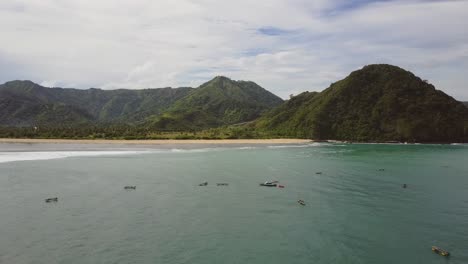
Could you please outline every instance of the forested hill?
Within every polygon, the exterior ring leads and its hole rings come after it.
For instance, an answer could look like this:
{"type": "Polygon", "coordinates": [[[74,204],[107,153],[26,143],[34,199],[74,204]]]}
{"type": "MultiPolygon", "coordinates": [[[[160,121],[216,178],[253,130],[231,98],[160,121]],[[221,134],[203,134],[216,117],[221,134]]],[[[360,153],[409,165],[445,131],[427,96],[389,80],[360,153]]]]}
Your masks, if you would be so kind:
{"type": "Polygon", "coordinates": [[[166,129],[166,124],[155,122],[155,120],[161,121],[162,116],[169,116],[184,127],[170,127],[176,129],[183,129],[187,127],[208,127],[252,120],[263,112],[271,109],[281,103],[281,99],[252,82],[236,82],[223,77],[218,77],[198,88],[168,88],[133,90],[120,89],[114,90],[89,89],[85,90],[77,89],[49,88],[43,87],[30,81],[13,81],[0,85],[0,126],[53,126],[91,124],[96,125],[105,124],[150,125],[157,129],[159,124],[166,129]],[[211,118],[221,119],[212,123],[211,118]],[[197,116],[191,120],[190,116],[197,116]]]}
{"type": "Polygon", "coordinates": [[[151,115],[159,114],[170,106],[176,101],[190,93],[194,88],[169,88],[134,90],[127,90],[123,89],[115,90],[87,89],[88,90],[74,89],[52,88],[43,87],[30,81],[13,81],[0,85],[0,124],[11,126],[53,125],[89,123],[136,122],[140,121],[151,115]]]}
{"type": "Polygon", "coordinates": [[[335,83],[320,93],[303,93],[286,102],[278,108],[273,110],[258,120],[255,125],[256,129],[268,132],[278,136],[300,137],[304,138],[373,141],[447,142],[466,141],[468,137],[468,109],[461,103],[441,91],[436,90],[434,86],[411,73],[398,67],[389,65],[370,65],[352,73],[344,79],[335,83]]]}
{"type": "Polygon", "coordinates": [[[161,116],[156,116],[152,123],[151,121],[148,127],[155,127],[167,129],[183,129],[187,130],[214,127],[254,120],[267,111],[281,104],[283,100],[253,82],[245,81],[234,81],[225,77],[219,76],[202,85],[186,96],[177,101],[161,116]]]}

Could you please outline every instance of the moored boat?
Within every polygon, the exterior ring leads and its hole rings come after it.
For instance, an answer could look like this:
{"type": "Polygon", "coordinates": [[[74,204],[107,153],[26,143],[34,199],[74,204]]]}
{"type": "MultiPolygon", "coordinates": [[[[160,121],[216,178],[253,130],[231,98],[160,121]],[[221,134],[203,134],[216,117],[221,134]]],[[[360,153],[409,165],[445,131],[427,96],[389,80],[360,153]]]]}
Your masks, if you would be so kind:
{"type": "Polygon", "coordinates": [[[432,246],[432,251],[442,256],[449,256],[450,254],[449,252],[440,248],[436,246],[432,246]]]}
{"type": "Polygon", "coordinates": [[[273,187],[277,187],[277,185],[278,181],[268,181],[264,183],[260,183],[260,186],[273,187]]]}
{"type": "Polygon", "coordinates": [[[58,197],[52,197],[54,198],[49,198],[45,199],[46,204],[47,203],[54,202],[58,202],[58,197]]]}

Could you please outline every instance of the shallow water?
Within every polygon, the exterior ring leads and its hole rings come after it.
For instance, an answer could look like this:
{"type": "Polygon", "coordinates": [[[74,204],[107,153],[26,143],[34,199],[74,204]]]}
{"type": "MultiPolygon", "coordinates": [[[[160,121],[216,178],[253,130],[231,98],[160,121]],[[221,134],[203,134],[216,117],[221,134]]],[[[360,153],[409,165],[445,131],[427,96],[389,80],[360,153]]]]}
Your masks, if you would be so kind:
{"type": "Polygon", "coordinates": [[[426,145],[318,144],[283,146],[170,146],[165,148],[91,145],[86,146],[35,144],[0,144],[0,259],[0,263],[425,263],[468,263],[468,146],[426,145]],[[431,252],[432,244],[451,251],[452,256],[447,259],[431,252]],[[285,189],[260,187],[259,182],[278,179],[285,189]],[[45,203],[44,198],[59,196],[58,203],[45,203]],[[137,185],[136,190],[123,190],[124,185],[137,185]],[[297,205],[297,199],[305,200],[306,206],[297,205]],[[209,181],[209,186],[199,187],[198,183],[209,181]],[[230,186],[216,186],[217,182],[227,182],[230,186]]]}

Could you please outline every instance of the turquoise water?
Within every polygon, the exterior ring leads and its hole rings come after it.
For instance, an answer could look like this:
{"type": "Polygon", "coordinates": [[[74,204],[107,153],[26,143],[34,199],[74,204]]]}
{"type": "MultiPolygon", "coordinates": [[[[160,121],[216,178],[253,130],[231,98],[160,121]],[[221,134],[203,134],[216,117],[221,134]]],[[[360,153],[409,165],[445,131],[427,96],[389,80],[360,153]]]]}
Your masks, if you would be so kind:
{"type": "Polygon", "coordinates": [[[310,263],[468,263],[468,147],[461,145],[361,145],[317,144],[286,146],[238,146],[234,147],[204,146],[168,146],[163,149],[153,147],[45,145],[2,144],[0,150],[0,263],[310,263]],[[278,179],[285,189],[260,187],[259,182],[278,179]],[[430,251],[433,244],[452,252],[447,259],[430,251]],[[45,203],[44,198],[59,196],[58,203],[45,203]],[[122,190],[125,185],[137,185],[136,191],[122,190]],[[298,198],[307,202],[304,208],[297,203],[298,198]],[[216,182],[227,182],[230,186],[216,186],[216,182]],[[205,188],[197,185],[204,181],[210,182],[205,188]],[[409,188],[401,188],[405,182],[409,188]]]}

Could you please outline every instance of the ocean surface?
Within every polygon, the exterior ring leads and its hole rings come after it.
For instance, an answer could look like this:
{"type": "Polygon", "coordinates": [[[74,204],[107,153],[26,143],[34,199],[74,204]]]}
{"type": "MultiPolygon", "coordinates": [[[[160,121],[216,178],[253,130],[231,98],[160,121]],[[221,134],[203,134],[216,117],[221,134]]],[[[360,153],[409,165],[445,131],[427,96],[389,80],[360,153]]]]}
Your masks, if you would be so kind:
{"type": "Polygon", "coordinates": [[[275,145],[269,146],[247,145],[226,146],[216,145],[131,146],[121,145],[23,144],[0,144],[0,263],[10,264],[35,263],[204,263],[327,263],[412,263],[468,263],[468,145],[403,145],[314,143],[303,145],[275,145]],[[431,252],[432,244],[448,250],[452,256],[446,258],[431,252]],[[285,188],[260,187],[259,183],[277,179],[285,188]],[[45,203],[44,198],[58,197],[58,203],[45,203]],[[136,190],[123,190],[126,185],[136,186],[136,190]],[[296,202],[303,199],[307,205],[301,206],[296,202]],[[197,186],[206,180],[209,186],[197,186]],[[229,183],[218,187],[216,183],[229,183]]]}

